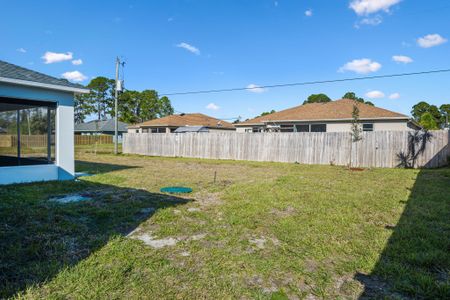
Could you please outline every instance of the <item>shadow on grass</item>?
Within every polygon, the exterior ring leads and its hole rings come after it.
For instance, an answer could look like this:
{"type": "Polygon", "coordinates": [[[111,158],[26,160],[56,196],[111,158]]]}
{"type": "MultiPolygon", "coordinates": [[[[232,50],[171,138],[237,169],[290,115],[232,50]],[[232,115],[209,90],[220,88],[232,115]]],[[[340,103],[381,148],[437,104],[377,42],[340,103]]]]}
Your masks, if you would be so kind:
{"type": "MultiPolygon", "coordinates": [[[[1,186],[0,189],[0,299],[11,297],[31,286],[42,283],[55,277],[63,268],[74,265],[81,260],[89,256],[104,245],[114,236],[127,234],[133,230],[141,223],[150,217],[159,209],[187,203],[186,199],[129,188],[121,188],[114,186],[82,181],[54,182],[1,186]],[[63,204],[48,200],[54,196],[80,193],[93,199],[89,201],[63,204]]],[[[100,163],[102,170],[114,170],[115,166],[110,168],[100,163]]]]}
{"type": "Polygon", "coordinates": [[[139,168],[141,168],[137,166],[121,165],[112,164],[98,163],[87,161],[76,160],[76,171],[79,172],[87,172],[91,174],[99,174],[122,170],[139,168]]]}
{"type": "Polygon", "coordinates": [[[420,171],[412,188],[403,213],[397,225],[392,227],[386,227],[386,230],[393,230],[392,234],[372,273],[368,275],[359,273],[354,277],[364,285],[364,292],[359,299],[388,298],[443,299],[450,299],[450,168],[443,169],[427,170],[420,171]]]}

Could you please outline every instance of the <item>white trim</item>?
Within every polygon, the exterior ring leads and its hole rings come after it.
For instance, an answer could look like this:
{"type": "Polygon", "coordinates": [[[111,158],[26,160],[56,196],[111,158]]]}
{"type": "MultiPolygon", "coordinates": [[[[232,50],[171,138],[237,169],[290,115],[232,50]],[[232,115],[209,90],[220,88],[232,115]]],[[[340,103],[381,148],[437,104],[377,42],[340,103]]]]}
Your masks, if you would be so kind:
{"type": "Polygon", "coordinates": [[[42,83],[38,82],[24,80],[8,78],[4,77],[0,77],[0,82],[22,85],[34,87],[44,88],[56,90],[73,92],[80,93],[89,93],[90,91],[89,89],[72,87],[65,86],[59,85],[42,83]]]}

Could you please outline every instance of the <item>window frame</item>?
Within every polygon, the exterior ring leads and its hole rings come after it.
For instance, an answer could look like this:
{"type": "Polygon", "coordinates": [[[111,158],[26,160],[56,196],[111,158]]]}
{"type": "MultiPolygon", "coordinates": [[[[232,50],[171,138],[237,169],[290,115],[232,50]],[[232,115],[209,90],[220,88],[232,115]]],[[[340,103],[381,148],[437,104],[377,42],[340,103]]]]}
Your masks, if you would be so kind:
{"type": "Polygon", "coordinates": [[[327,132],[327,124],[325,123],[313,123],[315,124],[310,124],[310,132],[317,132],[321,133],[323,132],[327,132]],[[323,131],[313,131],[312,128],[314,126],[324,126],[325,130],[323,131]]]}
{"type": "Polygon", "coordinates": [[[365,132],[373,132],[374,130],[374,123],[362,123],[362,131],[365,132]],[[369,125],[372,127],[370,128],[372,129],[368,130],[363,127],[367,125],[369,125]]]}
{"type": "Polygon", "coordinates": [[[57,108],[57,102],[51,101],[43,101],[9,97],[0,97],[0,104],[14,105],[14,107],[9,110],[5,110],[2,112],[11,112],[16,114],[15,120],[16,142],[16,155],[11,157],[17,159],[17,163],[10,163],[0,164],[0,168],[5,167],[14,167],[26,165],[27,166],[51,164],[55,164],[56,160],[56,139],[57,124],[56,120],[57,108]],[[23,120],[23,111],[31,110],[34,109],[45,109],[45,116],[46,128],[45,133],[46,137],[45,156],[39,157],[27,157],[23,156],[22,141],[21,139],[24,134],[21,129],[23,120]]]}

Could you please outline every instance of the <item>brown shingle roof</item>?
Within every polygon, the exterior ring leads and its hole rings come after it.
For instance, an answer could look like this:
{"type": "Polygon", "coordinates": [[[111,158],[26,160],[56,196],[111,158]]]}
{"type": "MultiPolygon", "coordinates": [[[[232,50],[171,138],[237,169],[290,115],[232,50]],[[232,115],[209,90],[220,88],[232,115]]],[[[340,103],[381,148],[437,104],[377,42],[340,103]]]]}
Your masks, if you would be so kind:
{"type": "Polygon", "coordinates": [[[325,103],[312,103],[298,106],[268,115],[261,116],[235,125],[240,126],[252,124],[260,124],[265,122],[284,121],[310,121],[333,120],[352,119],[353,104],[357,103],[359,110],[359,119],[381,119],[400,118],[409,119],[408,116],[377,107],[362,103],[349,99],[342,99],[325,103]]]}
{"type": "Polygon", "coordinates": [[[217,128],[234,129],[234,125],[228,122],[217,119],[200,113],[193,113],[189,114],[172,115],[157,119],[150,120],[148,121],[131,126],[128,128],[151,127],[170,127],[193,126],[203,126],[211,128],[217,128]]]}

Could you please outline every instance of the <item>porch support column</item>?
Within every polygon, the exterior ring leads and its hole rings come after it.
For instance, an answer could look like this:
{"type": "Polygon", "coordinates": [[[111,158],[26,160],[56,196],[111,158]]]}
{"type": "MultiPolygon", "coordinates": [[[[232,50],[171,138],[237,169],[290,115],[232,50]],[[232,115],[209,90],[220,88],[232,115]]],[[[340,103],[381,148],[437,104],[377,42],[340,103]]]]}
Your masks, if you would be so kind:
{"type": "Polygon", "coordinates": [[[56,121],[55,146],[56,164],[59,168],[58,173],[59,180],[68,180],[73,179],[75,174],[74,153],[74,106],[64,105],[58,104],[56,111],[56,121]]]}

